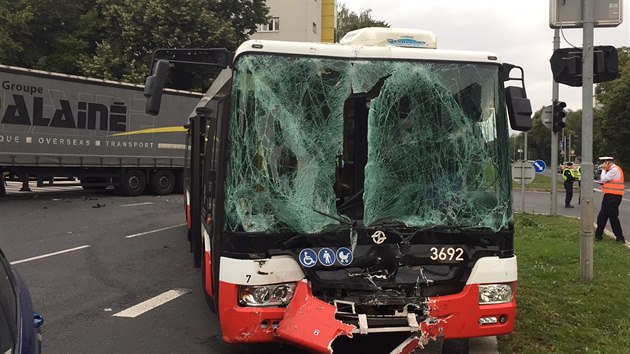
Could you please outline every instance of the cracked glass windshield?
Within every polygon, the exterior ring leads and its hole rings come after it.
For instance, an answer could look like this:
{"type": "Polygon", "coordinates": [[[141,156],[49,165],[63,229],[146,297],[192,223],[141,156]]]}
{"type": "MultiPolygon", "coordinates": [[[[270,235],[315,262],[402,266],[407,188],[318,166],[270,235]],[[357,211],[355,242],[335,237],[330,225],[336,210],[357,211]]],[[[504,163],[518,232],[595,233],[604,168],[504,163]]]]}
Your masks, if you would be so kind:
{"type": "Polygon", "coordinates": [[[416,228],[441,227],[489,229],[495,231],[507,228],[511,213],[511,199],[507,145],[507,125],[498,65],[450,62],[390,61],[384,60],[374,61],[267,55],[244,55],[236,62],[229,133],[228,172],[226,183],[226,230],[238,232],[277,233],[314,233],[348,224],[352,221],[369,226],[384,222],[393,222],[416,228]]]}

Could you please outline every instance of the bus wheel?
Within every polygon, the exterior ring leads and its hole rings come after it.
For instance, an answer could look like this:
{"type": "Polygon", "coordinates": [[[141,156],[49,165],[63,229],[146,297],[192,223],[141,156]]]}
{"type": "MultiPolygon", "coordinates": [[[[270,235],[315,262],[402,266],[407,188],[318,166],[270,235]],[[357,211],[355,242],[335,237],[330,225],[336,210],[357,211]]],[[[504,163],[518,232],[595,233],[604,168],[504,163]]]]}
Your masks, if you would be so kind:
{"type": "Polygon", "coordinates": [[[170,170],[158,170],[151,175],[150,180],[150,184],[152,191],[156,194],[160,195],[164,195],[171,194],[175,186],[175,178],[174,173],[170,170]]]}
{"type": "Polygon", "coordinates": [[[140,195],[144,192],[146,185],[146,178],[143,172],[139,170],[128,170],[121,184],[121,190],[124,195],[131,196],[136,196],[140,195]]]}

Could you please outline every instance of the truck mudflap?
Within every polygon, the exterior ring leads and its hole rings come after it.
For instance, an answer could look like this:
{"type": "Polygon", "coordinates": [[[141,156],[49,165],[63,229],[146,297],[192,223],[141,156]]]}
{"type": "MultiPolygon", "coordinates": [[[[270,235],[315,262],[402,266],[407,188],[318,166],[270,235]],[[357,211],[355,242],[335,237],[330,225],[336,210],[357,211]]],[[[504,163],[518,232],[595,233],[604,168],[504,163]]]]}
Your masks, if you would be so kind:
{"type": "Polygon", "coordinates": [[[347,324],[335,319],[336,307],[314,297],[309,290],[308,285],[305,281],[300,281],[297,286],[295,294],[293,299],[288,306],[284,317],[275,333],[282,340],[293,344],[299,347],[319,353],[332,353],[332,342],[339,336],[344,335],[351,338],[353,331],[357,328],[353,325],[347,324]]]}

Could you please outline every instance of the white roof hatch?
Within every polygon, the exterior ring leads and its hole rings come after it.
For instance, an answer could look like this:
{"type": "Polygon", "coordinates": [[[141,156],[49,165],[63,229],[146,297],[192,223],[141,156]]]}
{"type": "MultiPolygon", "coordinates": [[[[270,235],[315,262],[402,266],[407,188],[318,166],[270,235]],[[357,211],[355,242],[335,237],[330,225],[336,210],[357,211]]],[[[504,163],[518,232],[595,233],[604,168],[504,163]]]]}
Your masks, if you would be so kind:
{"type": "Polygon", "coordinates": [[[392,46],[418,48],[424,48],[437,49],[437,39],[435,34],[429,31],[414,29],[388,28],[374,27],[369,27],[349,32],[341,39],[339,43],[345,45],[381,46],[392,46]]]}

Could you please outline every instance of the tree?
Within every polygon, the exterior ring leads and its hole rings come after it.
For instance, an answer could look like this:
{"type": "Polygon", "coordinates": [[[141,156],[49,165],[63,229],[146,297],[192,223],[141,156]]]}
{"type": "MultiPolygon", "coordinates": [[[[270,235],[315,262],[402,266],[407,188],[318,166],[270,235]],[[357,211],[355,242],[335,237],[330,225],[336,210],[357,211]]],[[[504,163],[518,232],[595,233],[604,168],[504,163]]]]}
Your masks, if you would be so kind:
{"type": "MultiPolygon", "coordinates": [[[[542,107],[533,114],[532,128],[528,132],[528,159],[541,159],[549,165],[551,162],[551,130],[543,125],[541,117],[544,107],[542,107]]],[[[560,140],[563,135],[571,135],[571,145],[568,150],[574,149],[579,157],[581,150],[581,110],[567,110],[567,115],[565,119],[566,127],[559,134],[560,140]]],[[[562,156],[559,154],[559,162],[562,162],[562,156]]],[[[521,134],[518,139],[522,139],[522,132],[521,134]]]]}
{"type": "MultiPolygon", "coordinates": [[[[160,0],[72,0],[0,0],[0,62],[5,64],[100,78],[142,83],[147,74],[151,54],[156,48],[211,47],[225,47],[233,50],[255,30],[256,24],[267,22],[268,9],[264,0],[181,0],[173,3],[160,0]]],[[[175,88],[189,89],[193,87],[201,90],[204,85],[199,75],[195,76],[193,69],[175,65],[175,88]]]]}
{"type": "Polygon", "coordinates": [[[62,72],[70,74],[81,74],[76,61],[79,55],[90,51],[102,31],[96,16],[98,9],[94,5],[92,1],[86,0],[67,1],[63,0],[0,0],[0,63],[45,70],[62,72]]]}
{"type": "MultiPolygon", "coordinates": [[[[541,159],[547,162],[550,162],[550,150],[551,146],[550,141],[550,130],[542,124],[541,115],[544,107],[542,107],[533,114],[532,128],[528,132],[528,159],[541,159]]],[[[519,134],[521,140],[523,133],[519,134]]]]}
{"type": "MultiPolygon", "coordinates": [[[[234,50],[255,28],[256,24],[265,22],[268,10],[263,0],[181,0],[176,8],[160,0],[147,0],[143,1],[129,0],[96,0],[102,7],[102,21],[109,31],[97,45],[95,53],[80,56],[79,63],[85,75],[142,83],[148,72],[149,57],[155,48],[209,48],[224,47],[234,50]]],[[[193,74],[190,68],[176,67],[174,88],[190,89],[191,81],[195,88],[202,89],[203,84],[192,79],[193,74]]]]}
{"type": "Polygon", "coordinates": [[[336,41],[337,43],[347,33],[354,30],[366,27],[391,27],[386,21],[375,20],[371,18],[371,9],[368,9],[362,12],[358,15],[347,8],[344,3],[337,7],[337,26],[335,31],[336,41]]]}
{"type": "Polygon", "coordinates": [[[630,144],[626,143],[630,140],[630,47],[623,47],[618,49],[619,59],[619,77],[611,81],[598,84],[596,88],[596,95],[597,101],[602,105],[599,113],[601,126],[601,147],[599,151],[604,155],[610,155],[615,157],[621,166],[630,166],[630,144]]]}
{"type": "Polygon", "coordinates": [[[11,65],[17,64],[24,51],[24,46],[21,39],[32,37],[30,31],[28,23],[32,19],[33,15],[32,11],[27,8],[20,8],[18,3],[8,0],[0,0],[0,63],[11,65]]]}

